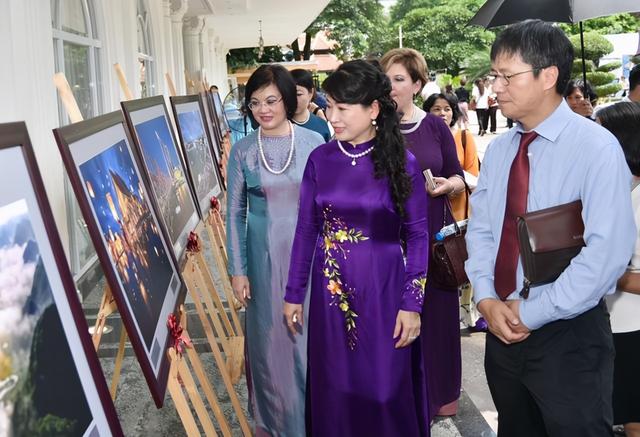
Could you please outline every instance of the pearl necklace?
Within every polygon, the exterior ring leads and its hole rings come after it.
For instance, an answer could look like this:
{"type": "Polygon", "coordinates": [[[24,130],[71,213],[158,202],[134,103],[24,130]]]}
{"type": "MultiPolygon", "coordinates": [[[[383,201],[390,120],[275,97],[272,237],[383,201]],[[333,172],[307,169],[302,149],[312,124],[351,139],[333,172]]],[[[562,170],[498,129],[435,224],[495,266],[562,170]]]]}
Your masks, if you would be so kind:
{"type": "Polygon", "coordinates": [[[294,130],[291,122],[288,122],[291,134],[291,144],[289,154],[286,162],[281,170],[276,171],[270,167],[265,156],[262,144],[262,130],[261,125],[258,129],[258,145],[260,154],[263,164],[267,170],[271,173],[275,175],[279,175],[285,172],[291,163],[293,155],[294,149],[294,130]]]}
{"type": "Polygon", "coordinates": [[[352,160],[351,165],[354,166],[356,165],[356,159],[364,156],[370,153],[374,148],[374,146],[369,147],[368,149],[363,152],[356,154],[352,154],[346,151],[339,140],[337,140],[337,143],[342,153],[348,157],[353,159],[352,160]]]}

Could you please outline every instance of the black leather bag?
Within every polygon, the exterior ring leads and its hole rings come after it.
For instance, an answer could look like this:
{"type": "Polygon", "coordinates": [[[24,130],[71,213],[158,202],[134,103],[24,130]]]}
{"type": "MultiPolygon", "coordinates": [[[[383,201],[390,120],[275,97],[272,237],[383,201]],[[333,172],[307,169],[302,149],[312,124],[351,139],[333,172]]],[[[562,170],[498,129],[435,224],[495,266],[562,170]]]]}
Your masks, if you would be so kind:
{"type": "Polygon", "coordinates": [[[556,280],[569,265],[571,261],[582,249],[586,245],[583,238],[584,226],[581,214],[582,210],[582,202],[578,200],[572,202],[524,214],[517,218],[517,229],[521,260],[525,279],[520,294],[525,300],[528,296],[530,287],[550,283],[556,280]]]}
{"type": "MultiPolygon", "coordinates": [[[[446,222],[447,211],[454,221],[455,233],[447,236],[441,241],[432,240],[427,283],[434,285],[436,288],[454,290],[457,292],[458,287],[470,283],[464,268],[464,264],[468,257],[465,240],[466,230],[466,226],[459,227],[453,217],[451,205],[449,199],[445,195],[444,218],[446,222]]],[[[467,204],[464,211],[468,211],[468,197],[471,191],[466,187],[467,204]]]]}

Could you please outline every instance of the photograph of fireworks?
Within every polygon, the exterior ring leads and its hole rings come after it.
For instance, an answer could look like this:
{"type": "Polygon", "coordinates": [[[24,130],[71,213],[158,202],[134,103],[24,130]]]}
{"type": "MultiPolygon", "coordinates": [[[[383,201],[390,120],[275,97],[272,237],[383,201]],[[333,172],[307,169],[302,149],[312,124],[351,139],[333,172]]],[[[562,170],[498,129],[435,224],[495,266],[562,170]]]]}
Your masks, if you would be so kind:
{"type": "Polygon", "coordinates": [[[189,173],[201,211],[203,215],[209,210],[211,197],[220,195],[221,188],[211,151],[209,139],[204,129],[203,119],[197,96],[193,102],[178,104],[173,101],[175,114],[189,173]]]}
{"type": "Polygon", "coordinates": [[[24,199],[0,206],[0,436],[82,436],[96,429],[53,297],[51,288],[31,223],[27,204],[24,199]]]}
{"type": "Polygon", "coordinates": [[[180,156],[177,144],[172,133],[172,129],[162,95],[144,99],[123,102],[122,105],[144,166],[149,179],[152,191],[177,259],[181,260],[188,238],[189,232],[194,230],[197,225],[199,218],[189,181],[187,179],[186,169],[180,156]]]}
{"type": "Polygon", "coordinates": [[[131,310],[141,333],[148,352],[150,352],[158,323],[164,323],[159,319],[173,274],[172,266],[162,242],[159,230],[150,209],[150,205],[133,163],[132,157],[124,141],[120,141],[79,166],[81,175],[110,257],[115,267],[131,310]]]}
{"type": "Polygon", "coordinates": [[[134,150],[120,110],[56,129],[54,133],[66,169],[110,290],[114,298],[134,351],[157,407],[162,407],[167,386],[169,365],[166,350],[170,335],[166,320],[184,298],[184,284],[178,272],[166,230],[161,224],[157,205],[154,201],[134,150]]]}

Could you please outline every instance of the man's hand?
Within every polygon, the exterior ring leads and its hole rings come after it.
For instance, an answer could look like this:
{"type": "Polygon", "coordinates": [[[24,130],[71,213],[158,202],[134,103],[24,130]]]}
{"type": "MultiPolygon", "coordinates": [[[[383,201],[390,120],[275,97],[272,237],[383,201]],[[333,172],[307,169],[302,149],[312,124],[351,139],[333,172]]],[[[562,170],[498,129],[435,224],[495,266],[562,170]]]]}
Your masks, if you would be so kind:
{"type": "Polygon", "coordinates": [[[478,303],[477,308],[488,323],[490,331],[506,344],[516,343],[524,340],[531,334],[527,327],[523,325],[519,317],[519,300],[515,305],[510,303],[508,304],[497,299],[483,299],[478,303]],[[511,307],[515,306],[515,312],[511,307]]]}
{"type": "Polygon", "coordinates": [[[525,334],[529,335],[530,331],[528,327],[523,323],[520,317],[519,310],[519,306],[522,300],[509,300],[505,302],[505,303],[513,313],[518,321],[518,324],[512,324],[510,321],[510,325],[513,331],[517,333],[525,334]]]}

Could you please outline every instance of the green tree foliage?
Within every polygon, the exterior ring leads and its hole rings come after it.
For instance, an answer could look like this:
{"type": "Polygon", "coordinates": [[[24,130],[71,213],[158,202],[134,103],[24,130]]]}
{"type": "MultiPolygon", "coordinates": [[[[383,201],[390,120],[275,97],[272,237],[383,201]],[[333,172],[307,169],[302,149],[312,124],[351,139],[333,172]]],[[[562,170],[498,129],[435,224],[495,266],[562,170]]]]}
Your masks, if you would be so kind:
{"type": "Polygon", "coordinates": [[[616,93],[622,89],[622,86],[618,83],[611,83],[604,85],[597,87],[596,87],[595,91],[596,93],[599,98],[609,96],[616,93]]]}
{"type": "Polygon", "coordinates": [[[430,8],[440,6],[450,5],[455,3],[460,4],[474,11],[478,10],[485,0],[398,0],[395,5],[391,7],[390,14],[391,23],[396,23],[405,17],[410,12],[415,9],[424,8],[430,8]]]}
{"type": "MultiPolygon", "coordinates": [[[[613,51],[613,45],[605,38],[596,32],[584,32],[584,58],[593,61],[597,67],[597,65],[601,57],[613,51]]],[[[569,38],[574,48],[576,58],[581,58],[581,52],[580,35],[571,35],[569,38]]]]}
{"type": "MultiPolygon", "coordinates": [[[[578,74],[582,74],[583,67],[582,66],[582,58],[578,58],[573,60],[572,73],[573,76],[577,76],[578,74]]],[[[588,72],[596,71],[596,68],[594,62],[589,60],[586,60],[585,65],[585,71],[588,72]]]]}
{"type": "Polygon", "coordinates": [[[264,63],[279,62],[285,59],[279,46],[269,46],[264,48],[264,53],[262,57],[258,58],[259,51],[259,47],[234,49],[230,50],[227,56],[227,65],[229,70],[232,71],[245,68],[250,68],[255,66],[259,63],[264,63]]]}
{"type": "Polygon", "coordinates": [[[468,87],[472,84],[475,79],[485,76],[488,74],[491,68],[490,51],[488,47],[482,50],[477,51],[467,58],[462,64],[461,74],[466,75],[468,87]]]}
{"type": "Polygon", "coordinates": [[[597,88],[597,87],[611,83],[615,80],[615,74],[607,72],[596,71],[594,72],[590,72],[586,74],[588,80],[593,86],[597,88]]]}
{"type": "Polygon", "coordinates": [[[306,30],[306,34],[314,34],[321,30],[327,31],[329,37],[338,43],[335,53],[338,57],[345,60],[363,57],[372,52],[381,52],[387,45],[391,37],[387,19],[384,14],[383,6],[376,0],[331,0],[327,6],[311,25],[306,30]]]}
{"type": "Polygon", "coordinates": [[[597,68],[597,71],[609,72],[619,68],[623,65],[621,61],[614,61],[606,64],[602,65],[597,68]]]}
{"type": "Polygon", "coordinates": [[[406,14],[397,24],[402,25],[404,37],[404,46],[414,48],[421,52],[425,57],[431,70],[441,70],[446,69],[454,74],[458,73],[462,65],[466,64],[474,54],[484,50],[491,45],[495,37],[493,33],[477,26],[465,26],[475,13],[468,6],[469,1],[457,0],[452,0],[445,5],[428,8],[415,9],[406,14]]]}
{"type": "MultiPolygon", "coordinates": [[[[633,33],[637,32],[640,27],[640,19],[637,14],[631,14],[625,13],[591,19],[583,21],[583,31],[593,31],[600,34],[608,34],[633,33]]],[[[579,35],[579,24],[564,24],[564,23],[559,26],[569,35],[579,35]]]]}

